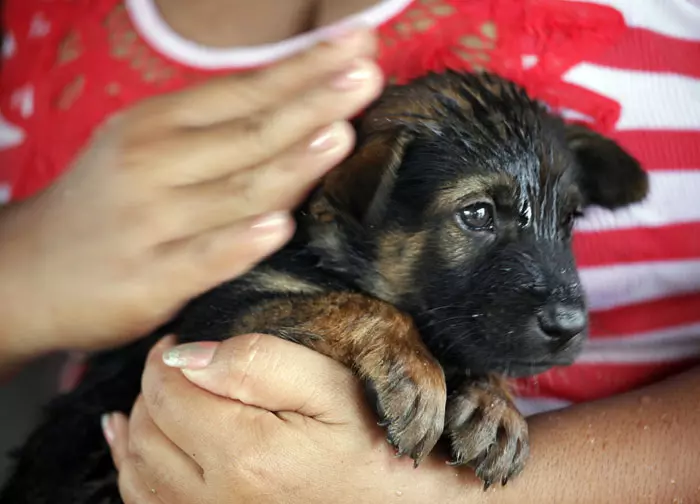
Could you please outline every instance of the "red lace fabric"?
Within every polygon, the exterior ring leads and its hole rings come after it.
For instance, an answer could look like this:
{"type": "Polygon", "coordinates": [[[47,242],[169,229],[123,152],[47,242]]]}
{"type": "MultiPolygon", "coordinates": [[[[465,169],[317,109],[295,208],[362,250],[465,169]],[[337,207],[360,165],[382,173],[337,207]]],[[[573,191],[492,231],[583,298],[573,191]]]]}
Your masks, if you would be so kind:
{"type": "Polygon", "coordinates": [[[575,65],[592,58],[611,47],[624,34],[625,24],[621,14],[611,8],[580,2],[564,2],[557,0],[475,0],[471,1],[419,0],[398,20],[383,27],[381,60],[386,71],[400,83],[429,71],[439,71],[448,68],[492,71],[521,84],[533,95],[555,108],[571,109],[590,117],[594,126],[603,131],[611,129],[619,117],[620,107],[615,101],[561,81],[562,74],[575,65]]]}
{"type": "MultiPolygon", "coordinates": [[[[6,7],[7,28],[13,37],[17,53],[5,61],[0,78],[0,110],[6,119],[26,132],[26,140],[16,148],[0,151],[0,179],[11,180],[13,198],[24,198],[45,187],[67,167],[98,125],[111,114],[143,98],[181,88],[227,70],[212,72],[188,67],[155,51],[138,34],[123,3],[118,0],[8,0],[6,7]],[[16,104],[26,102],[27,92],[32,94],[31,113],[16,104]]],[[[616,10],[592,4],[551,0],[417,0],[397,17],[380,27],[381,43],[380,62],[391,82],[404,82],[431,70],[456,69],[491,70],[522,84],[533,94],[555,108],[572,109],[589,117],[596,128],[605,131],[613,126],[619,115],[619,106],[613,101],[561,81],[562,74],[573,65],[604,50],[616,41],[624,29],[623,19],[616,10]],[[523,56],[527,56],[532,66],[523,65],[523,56]]]]}

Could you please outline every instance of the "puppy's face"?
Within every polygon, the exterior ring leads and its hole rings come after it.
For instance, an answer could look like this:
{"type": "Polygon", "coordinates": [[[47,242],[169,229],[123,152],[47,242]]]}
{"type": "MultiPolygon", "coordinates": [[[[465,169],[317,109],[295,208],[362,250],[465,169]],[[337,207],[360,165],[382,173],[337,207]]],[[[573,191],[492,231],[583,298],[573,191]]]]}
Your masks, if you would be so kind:
{"type": "Polygon", "coordinates": [[[372,266],[361,274],[363,288],[413,314],[426,343],[445,368],[476,373],[499,371],[514,375],[534,374],[555,365],[570,364],[586,336],[587,317],[584,299],[571,248],[573,222],[589,203],[614,208],[642,199],[647,190],[647,178],[636,162],[612,142],[580,126],[567,126],[528,98],[522,90],[493,76],[447,74],[425,78],[403,87],[390,88],[363,118],[358,130],[358,146],[354,155],[328,176],[324,188],[327,198],[345,219],[346,246],[361,244],[345,254],[366,259],[372,266]]]}

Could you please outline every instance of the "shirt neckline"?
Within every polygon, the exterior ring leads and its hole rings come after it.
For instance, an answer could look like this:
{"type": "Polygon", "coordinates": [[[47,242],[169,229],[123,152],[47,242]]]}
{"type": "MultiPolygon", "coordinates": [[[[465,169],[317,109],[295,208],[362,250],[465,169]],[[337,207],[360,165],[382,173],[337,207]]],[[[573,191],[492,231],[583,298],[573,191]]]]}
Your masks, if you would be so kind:
{"type": "Polygon", "coordinates": [[[369,8],[353,15],[330,27],[325,27],[278,42],[250,47],[218,48],[203,46],[183,37],[173,30],[161,16],[153,0],[126,0],[127,11],[137,31],[152,48],[171,59],[187,66],[205,70],[215,70],[253,67],[268,64],[309,48],[318,42],[328,37],[330,31],[343,26],[378,26],[396,16],[414,0],[384,0],[369,8]]]}

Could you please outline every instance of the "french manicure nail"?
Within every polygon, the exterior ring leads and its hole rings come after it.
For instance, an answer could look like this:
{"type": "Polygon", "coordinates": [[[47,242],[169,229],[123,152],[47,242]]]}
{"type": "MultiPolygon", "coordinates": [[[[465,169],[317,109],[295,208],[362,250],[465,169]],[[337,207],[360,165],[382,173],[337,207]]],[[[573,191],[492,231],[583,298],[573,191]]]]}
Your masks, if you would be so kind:
{"type": "Polygon", "coordinates": [[[371,78],[372,72],[368,65],[364,64],[355,64],[352,68],[334,77],[331,84],[334,89],[344,91],[356,89],[371,78]]]}
{"type": "Polygon", "coordinates": [[[198,342],[194,343],[188,343],[174,347],[166,351],[163,355],[163,361],[167,366],[182,369],[199,369],[207,367],[211,362],[217,349],[219,344],[215,342],[198,342]]]}
{"type": "Polygon", "coordinates": [[[101,426],[105,439],[110,446],[113,444],[115,436],[111,421],[112,415],[110,414],[103,414],[101,417],[101,426]]]}
{"type": "Polygon", "coordinates": [[[341,129],[341,125],[337,123],[324,129],[313,138],[309,145],[309,149],[314,152],[322,152],[327,151],[339,145],[339,136],[341,129]]]}

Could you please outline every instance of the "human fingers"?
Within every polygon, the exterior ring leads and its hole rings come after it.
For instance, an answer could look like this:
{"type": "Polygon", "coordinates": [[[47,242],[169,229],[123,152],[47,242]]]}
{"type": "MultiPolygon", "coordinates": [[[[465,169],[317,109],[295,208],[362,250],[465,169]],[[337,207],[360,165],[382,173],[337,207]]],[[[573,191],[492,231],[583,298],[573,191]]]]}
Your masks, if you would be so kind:
{"type": "Polygon", "coordinates": [[[103,434],[109,446],[110,451],[115,467],[119,470],[128,456],[129,437],[128,418],[124,415],[120,413],[111,413],[109,414],[104,414],[101,419],[103,434]]]}
{"type": "Polygon", "coordinates": [[[205,473],[229,463],[261,439],[260,431],[273,432],[282,422],[274,414],[208,393],[187,380],[182,373],[165,365],[162,359],[162,348],[154,348],[148,356],[142,379],[142,391],[145,405],[149,415],[161,431],[166,436],[184,452],[190,455],[203,469],[205,473]]]}
{"type": "Polygon", "coordinates": [[[253,334],[230,338],[222,343],[191,343],[168,349],[163,357],[166,364],[173,367],[181,368],[188,380],[211,393],[273,412],[294,412],[327,423],[343,423],[346,419],[346,410],[337,406],[351,407],[353,412],[360,396],[358,382],[349,370],[341,364],[306,347],[270,335],[253,334]]]}
{"type": "Polygon", "coordinates": [[[148,485],[142,478],[137,469],[136,465],[132,463],[128,459],[124,461],[118,475],[118,486],[119,492],[124,504],[170,504],[160,499],[157,493],[157,489],[148,485]]]}
{"type": "Polygon", "coordinates": [[[296,207],[308,194],[324,173],[340,163],[353,147],[354,131],[345,121],[334,124],[331,128],[325,128],[318,134],[295,146],[287,152],[263,165],[239,172],[230,177],[206,183],[178,188],[171,196],[178,203],[168,215],[180,228],[179,233],[196,234],[204,230],[225,225],[238,220],[270,212],[289,210],[296,207]]]}
{"type": "Polygon", "coordinates": [[[201,492],[204,485],[203,468],[191,457],[197,454],[188,454],[184,452],[169,439],[163,433],[152,420],[144,402],[143,396],[139,396],[130,415],[129,424],[129,443],[128,452],[142,480],[148,483],[150,487],[156,489],[161,499],[168,503],[175,502],[177,496],[181,494],[192,495],[201,492]]]}
{"type": "MultiPolygon", "coordinates": [[[[225,343],[241,348],[234,359],[229,359],[226,352],[220,362],[236,362],[241,371],[231,371],[232,383],[239,383],[241,387],[224,387],[216,390],[229,396],[214,394],[188,381],[182,372],[165,365],[161,354],[153,352],[149,358],[142,380],[142,390],[150,416],[163,433],[185,452],[196,454],[196,460],[207,472],[248,456],[255,456],[271,437],[289,435],[289,415],[308,415],[320,425],[353,423],[361,398],[358,386],[349,371],[333,361],[311,351],[299,353],[292,351],[291,357],[271,349],[266,343],[276,344],[276,337],[252,335],[234,337],[225,343]],[[272,361],[281,358],[297,365],[286,366],[295,370],[286,373],[272,361]],[[270,410],[252,405],[256,403],[279,407],[270,410]],[[308,380],[291,378],[296,374],[308,374],[308,380]],[[237,399],[238,391],[244,392],[240,395],[251,404],[245,404],[237,399]]],[[[228,372],[215,371],[215,375],[227,380],[228,372]]]]}
{"type": "Polygon", "coordinates": [[[347,68],[357,58],[372,57],[376,49],[376,37],[370,30],[359,30],[333,41],[322,43],[302,53],[260,70],[214,79],[200,86],[146,101],[134,109],[131,115],[144,131],[171,125],[187,128],[196,128],[245,117],[285,102],[305,89],[312,86],[329,75],[347,68]]]}
{"type": "MultiPolygon", "coordinates": [[[[173,186],[189,185],[218,179],[263,163],[280,155],[318,130],[338,121],[347,119],[355,115],[379,95],[382,88],[382,74],[377,64],[369,60],[358,60],[352,69],[329,82],[325,82],[276,108],[252,114],[244,118],[216,124],[206,128],[189,129],[163,140],[162,146],[158,149],[164,157],[159,164],[162,169],[153,169],[153,175],[173,186]]],[[[347,143],[348,131],[338,131],[347,138],[340,140],[347,143]]]]}
{"type": "Polygon", "coordinates": [[[120,413],[104,414],[102,420],[103,432],[110,448],[110,452],[118,472],[118,488],[124,504],[163,504],[154,487],[148,486],[139,473],[136,459],[129,454],[129,421],[126,416],[120,413]]]}
{"type": "Polygon", "coordinates": [[[248,271],[262,259],[282,246],[292,237],[294,230],[294,221],[287,212],[273,212],[254,218],[246,219],[224,226],[206,231],[198,235],[170,242],[160,246],[160,259],[152,268],[150,273],[155,278],[172,278],[168,295],[177,294],[188,299],[213,287],[224,281],[234,278],[248,271]]]}
{"type": "MultiPolygon", "coordinates": [[[[122,465],[129,455],[129,444],[130,438],[129,419],[125,414],[118,412],[113,412],[109,413],[104,413],[101,418],[101,424],[103,435],[109,447],[112,458],[116,468],[119,470],[122,465]]],[[[157,351],[161,352],[173,346],[175,339],[171,334],[162,338],[152,347],[157,351]]]]}

